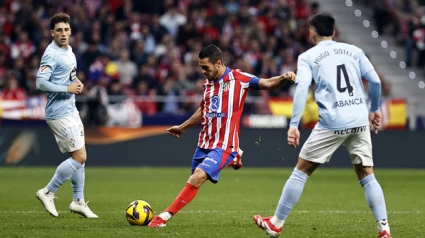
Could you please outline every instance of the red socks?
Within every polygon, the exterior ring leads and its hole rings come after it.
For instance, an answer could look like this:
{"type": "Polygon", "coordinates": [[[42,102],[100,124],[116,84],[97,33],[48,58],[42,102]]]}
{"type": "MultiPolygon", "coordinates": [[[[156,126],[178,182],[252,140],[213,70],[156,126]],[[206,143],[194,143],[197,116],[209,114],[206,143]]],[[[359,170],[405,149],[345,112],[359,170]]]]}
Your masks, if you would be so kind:
{"type": "Polygon", "coordinates": [[[193,184],[186,183],[185,187],[181,190],[177,197],[174,201],[165,211],[171,212],[174,215],[190,202],[191,202],[196,195],[198,191],[198,188],[192,185],[193,184]]]}

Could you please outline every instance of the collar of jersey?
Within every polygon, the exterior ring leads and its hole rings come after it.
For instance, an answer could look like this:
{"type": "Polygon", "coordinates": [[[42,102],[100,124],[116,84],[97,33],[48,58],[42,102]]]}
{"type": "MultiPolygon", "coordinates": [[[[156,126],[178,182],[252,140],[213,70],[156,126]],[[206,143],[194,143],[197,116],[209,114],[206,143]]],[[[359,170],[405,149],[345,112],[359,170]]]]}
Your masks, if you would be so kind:
{"type": "Polygon", "coordinates": [[[334,43],[336,41],[330,40],[325,40],[320,42],[319,41],[318,45],[325,44],[327,45],[330,44],[334,43]]]}
{"type": "Polygon", "coordinates": [[[216,82],[217,82],[221,80],[230,72],[230,68],[228,67],[226,67],[226,69],[223,75],[219,78],[213,81],[216,82]]]}
{"type": "Polygon", "coordinates": [[[68,51],[70,47],[69,46],[68,44],[68,48],[65,49],[58,46],[54,41],[53,39],[52,42],[52,43],[55,48],[60,50],[67,51],[68,51]]]}

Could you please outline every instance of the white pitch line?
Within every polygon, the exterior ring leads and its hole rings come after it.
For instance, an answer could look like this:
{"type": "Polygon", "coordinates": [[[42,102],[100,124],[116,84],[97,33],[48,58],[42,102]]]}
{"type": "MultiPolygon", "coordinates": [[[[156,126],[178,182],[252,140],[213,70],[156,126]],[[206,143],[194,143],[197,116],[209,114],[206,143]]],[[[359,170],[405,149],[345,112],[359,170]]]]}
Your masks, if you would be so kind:
{"type": "MultiPolygon", "coordinates": [[[[179,213],[195,214],[208,213],[261,213],[259,214],[268,213],[274,213],[276,210],[244,210],[246,211],[240,210],[190,210],[188,211],[180,211],[179,213]]],[[[373,212],[368,211],[355,211],[335,210],[321,211],[299,210],[295,210],[290,213],[309,213],[316,214],[314,213],[327,214],[369,214],[373,212]]],[[[0,211],[0,214],[37,214],[46,213],[46,211],[37,211],[33,210],[23,211],[8,211],[2,210],[4,211],[0,211]]],[[[387,214],[423,214],[425,211],[388,211],[387,214]]],[[[124,214],[126,211],[110,211],[106,212],[98,212],[104,214],[124,214]]],[[[69,211],[58,211],[58,213],[69,213],[69,211]]]]}

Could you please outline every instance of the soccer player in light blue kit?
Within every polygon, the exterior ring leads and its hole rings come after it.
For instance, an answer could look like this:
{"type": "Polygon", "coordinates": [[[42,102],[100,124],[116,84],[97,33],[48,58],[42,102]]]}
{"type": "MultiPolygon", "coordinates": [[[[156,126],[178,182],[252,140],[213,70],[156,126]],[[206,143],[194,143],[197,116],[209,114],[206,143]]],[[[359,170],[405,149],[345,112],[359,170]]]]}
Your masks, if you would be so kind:
{"type": "Polygon", "coordinates": [[[372,65],[362,50],[355,46],[333,41],[335,20],[328,14],[319,14],[310,19],[310,36],[315,46],[298,57],[298,69],[296,79],[297,86],[294,98],[293,114],[288,132],[288,144],[294,147],[298,147],[300,135],[298,127],[302,113],[304,109],[309,87],[313,79],[316,85],[315,98],[319,108],[319,121],[303,146],[300,153],[297,165],[285,185],[274,216],[268,217],[254,216],[255,223],[272,237],[278,237],[290,212],[301,196],[305,184],[310,175],[322,164],[329,161],[332,155],[339,146],[344,145],[349,153],[360,184],[365,190],[366,199],[376,219],[380,238],[391,238],[390,230],[387,220],[386,206],[383,192],[373,173],[372,145],[369,124],[377,134],[381,119],[379,108],[381,89],[380,80],[372,65]],[[368,81],[371,101],[371,106],[369,111],[362,83],[362,76],[368,81]]]}
{"type": "Polygon", "coordinates": [[[37,74],[36,85],[38,90],[46,92],[48,101],[46,107],[45,117],[47,123],[54,135],[57,143],[62,153],[69,153],[71,157],[60,164],[57,168],[53,177],[46,187],[37,191],[36,195],[48,212],[55,217],[59,216],[54,203],[54,194],[62,184],[68,180],[71,180],[73,195],[73,200],[70,205],[71,212],[77,213],[87,218],[98,218],[98,216],[91,211],[84,199],[84,189],[86,152],[85,145],[84,128],[75,105],[75,95],[82,92],[84,85],[80,82],[76,76],[76,58],[69,43],[69,39],[71,34],[70,19],[69,15],[62,13],[57,13],[50,19],[51,33],[54,38],[52,42],[46,49],[41,60],[40,68],[37,74]]]}

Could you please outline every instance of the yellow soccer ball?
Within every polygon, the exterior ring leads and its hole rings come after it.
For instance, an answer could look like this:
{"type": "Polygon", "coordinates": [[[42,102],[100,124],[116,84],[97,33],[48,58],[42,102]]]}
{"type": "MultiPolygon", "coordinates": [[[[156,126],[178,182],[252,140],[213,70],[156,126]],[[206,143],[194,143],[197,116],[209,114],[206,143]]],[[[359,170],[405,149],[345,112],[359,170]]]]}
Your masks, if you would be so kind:
{"type": "Polygon", "coordinates": [[[127,220],[131,225],[144,226],[149,224],[153,217],[153,211],[151,207],[146,201],[140,200],[135,200],[129,204],[126,210],[126,218],[127,220]]]}

